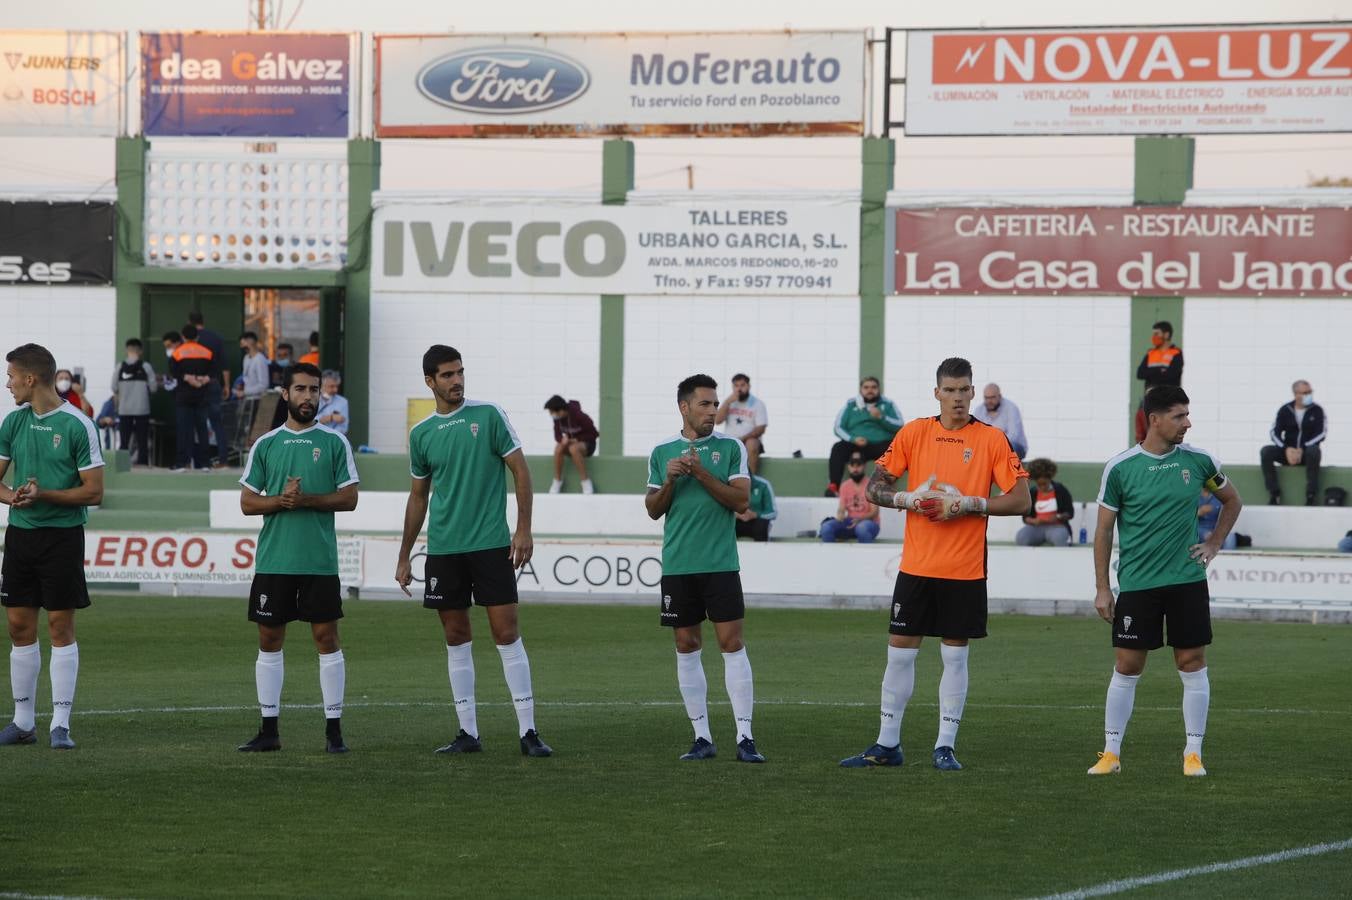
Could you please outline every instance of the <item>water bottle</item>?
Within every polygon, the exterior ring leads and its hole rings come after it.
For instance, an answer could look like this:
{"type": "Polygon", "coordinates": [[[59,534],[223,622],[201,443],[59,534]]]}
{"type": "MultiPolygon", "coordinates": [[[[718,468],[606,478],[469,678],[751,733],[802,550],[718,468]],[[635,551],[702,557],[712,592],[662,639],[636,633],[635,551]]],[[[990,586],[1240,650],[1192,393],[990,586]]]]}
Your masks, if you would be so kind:
{"type": "Polygon", "coordinates": [[[1087,526],[1083,523],[1087,522],[1087,504],[1081,503],[1081,518],[1082,524],[1079,530],[1078,543],[1082,545],[1087,544],[1087,526]]]}
{"type": "Polygon", "coordinates": [[[1083,545],[1087,543],[1087,527],[1081,526],[1079,530],[1078,541],[1079,544],[1083,545]]]}

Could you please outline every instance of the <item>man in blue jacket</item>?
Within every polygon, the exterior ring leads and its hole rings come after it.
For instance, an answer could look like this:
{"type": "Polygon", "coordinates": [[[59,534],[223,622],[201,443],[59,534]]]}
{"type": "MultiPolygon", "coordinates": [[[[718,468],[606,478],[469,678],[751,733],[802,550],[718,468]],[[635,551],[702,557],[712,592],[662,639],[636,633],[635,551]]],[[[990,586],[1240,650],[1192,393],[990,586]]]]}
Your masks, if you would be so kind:
{"type": "Polygon", "coordinates": [[[1281,505],[1281,493],[1274,465],[1304,465],[1306,472],[1306,505],[1317,505],[1320,460],[1322,455],[1322,443],[1327,433],[1327,423],[1324,409],[1313,401],[1313,392],[1309,381],[1299,380],[1292,384],[1294,400],[1279,407],[1271,433],[1272,443],[1261,448],[1260,462],[1271,505],[1281,505]]]}

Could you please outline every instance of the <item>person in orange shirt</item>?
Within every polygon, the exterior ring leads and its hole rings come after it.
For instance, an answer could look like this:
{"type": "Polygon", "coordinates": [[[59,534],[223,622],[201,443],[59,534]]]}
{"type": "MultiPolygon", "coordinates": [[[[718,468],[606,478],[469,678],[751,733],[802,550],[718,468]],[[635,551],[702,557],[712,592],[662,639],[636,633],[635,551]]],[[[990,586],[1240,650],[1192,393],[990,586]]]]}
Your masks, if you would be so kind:
{"type": "Polygon", "coordinates": [[[888,660],[882,683],[881,726],[877,742],[862,753],[840,761],[843,767],[900,766],[904,761],[899,739],[903,714],[913,690],[915,661],[924,635],[940,637],[944,669],[940,684],[940,727],[932,757],[935,768],[946,771],[961,769],[953,750],[966,698],[968,641],[987,636],[986,516],[1023,516],[1030,507],[1028,476],[1003,431],[973,419],[969,413],[974,395],[971,364],[963,358],[948,358],[938,365],[934,395],[940,406],[939,416],[915,419],[903,426],[879,460],[869,483],[868,498],[880,506],[893,506],[906,511],[902,558],[892,600],[888,660]],[[896,480],[906,474],[908,490],[896,490],[896,480]],[[992,482],[1001,489],[1001,496],[990,497],[992,482]]]}
{"type": "Polygon", "coordinates": [[[307,363],[319,367],[320,362],[319,343],[319,332],[311,331],[309,338],[309,348],[308,352],[300,357],[298,363],[307,363]]]}

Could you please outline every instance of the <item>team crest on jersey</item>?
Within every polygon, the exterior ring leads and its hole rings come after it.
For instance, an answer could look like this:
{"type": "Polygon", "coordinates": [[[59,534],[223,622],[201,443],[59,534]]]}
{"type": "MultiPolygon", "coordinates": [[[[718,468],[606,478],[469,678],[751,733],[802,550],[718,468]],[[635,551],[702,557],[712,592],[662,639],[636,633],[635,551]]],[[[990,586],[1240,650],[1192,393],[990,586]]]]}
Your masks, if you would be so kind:
{"type": "Polygon", "coordinates": [[[1124,616],[1123,619],[1124,631],[1129,631],[1133,620],[1132,616],[1124,616]]]}
{"type": "Polygon", "coordinates": [[[262,609],[266,607],[268,600],[268,594],[259,594],[259,608],[262,609]]]}
{"type": "Polygon", "coordinates": [[[669,611],[672,603],[672,599],[671,595],[663,595],[663,604],[664,610],[669,611]]]}
{"type": "Polygon", "coordinates": [[[53,433],[53,448],[58,449],[61,443],[62,437],[61,433],[53,433]]]}
{"type": "Polygon", "coordinates": [[[319,462],[321,455],[321,448],[315,447],[312,453],[313,460],[315,463],[319,462]]]}
{"type": "Polygon", "coordinates": [[[430,578],[429,585],[429,590],[435,592],[439,579],[434,576],[430,578]]]}
{"type": "Polygon", "coordinates": [[[713,451],[711,454],[711,459],[712,463],[717,464],[720,462],[721,457],[721,453],[718,451],[713,451]]]}
{"type": "Polygon", "coordinates": [[[965,448],[963,452],[963,464],[971,463],[970,462],[973,456],[973,448],[965,448]]]}
{"type": "Polygon", "coordinates": [[[470,423],[470,430],[473,437],[476,438],[479,432],[479,423],[470,423]]]}
{"type": "Polygon", "coordinates": [[[1191,475],[1191,471],[1187,468],[1182,469],[1182,477],[1185,485],[1190,484],[1191,475]]]}
{"type": "Polygon", "coordinates": [[[893,618],[899,617],[900,608],[900,604],[895,602],[893,604],[893,618]]]}

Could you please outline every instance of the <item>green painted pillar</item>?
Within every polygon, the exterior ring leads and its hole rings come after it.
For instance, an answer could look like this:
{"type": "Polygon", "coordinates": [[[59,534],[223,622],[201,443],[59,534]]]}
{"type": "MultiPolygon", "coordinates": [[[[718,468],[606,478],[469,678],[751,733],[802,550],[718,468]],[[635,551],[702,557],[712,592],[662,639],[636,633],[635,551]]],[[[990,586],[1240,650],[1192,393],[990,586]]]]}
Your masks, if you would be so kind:
{"type": "Polygon", "coordinates": [[[885,324],[885,279],[887,267],[893,264],[895,255],[892,248],[886,246],[886,197],[894,184],[895,142],[888,138],[866,137],[862,144],[861,206],[859,247],[860,313],[859,376],[885,377],[884,369],[886,337],[885,324]]]}
{"type": "MultiPolygon", "coordinates": [[[[1138,205],[1171,205],[1184,203],[1187,191],[1192,187],[1195,155],[1195,140],[1190,137],[1136,137],[1135,142],[1134,167],[1134,202],[1138,205]]],[[[1144,383],[1137,378],[1137,367],[1150,346],[1151,326],[1158,321],[1169,321],[1174,328],[1173,342],[1183,348],[1183,325],[1184,299],[1178,296],[1134,296],[1131,301],[1129,375],[1131,387],[1127,414],[1128,446],[1135,442],[1135,414],[1144,392],[1144,383]]],[[[1186,351],[1185,347],[1185,378],[1186,382],[1186,351]]]]}
{"type": "Polygon", "coordinates": [[[122,362],[124,341],[131,337],[140,337],[146,344],[147,354],[159,347],[157,336],[140,334],[143,326],[141,284],[130,277],[130,273],[143,265],[145,188],[146,160],[149,144],[141,135],[117,138],[115,150],[115,180],[117,192],[117,210],[114,247],[115,323],[114,345],[110,349],[115,364],[122,362]]]}
{"type": "MultiPolygon", "coordinates": [[[[600,367],[599,377],[600,399],[598,430],[601,434],[597,453],[604,457],[623,457],[624,320],[625,300],[624,295],[601,295],[600,367]]],[[[635,150],[633,142],[614,138],[603,143],[602,202],[606,205],[624,205],[628,192],[634,188],[635,150]]]]}
{"type": "Polygon", "coordinates": [[[381,148],[379,142],[371,139],[353,139],[348,142],[348,265],[344,309],[344,334],[347,341],[343,391],[349,402],[353,416],[348,439],[356,446],[369,443],[370,401],[370,369],[371,273],[373,265],[372,232],[373,193],[380,187],[381,148]]]}

